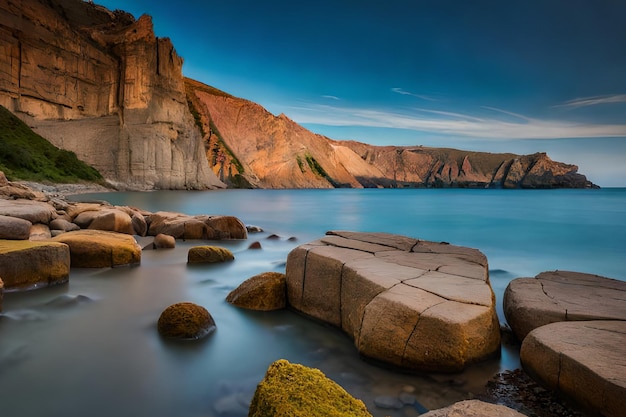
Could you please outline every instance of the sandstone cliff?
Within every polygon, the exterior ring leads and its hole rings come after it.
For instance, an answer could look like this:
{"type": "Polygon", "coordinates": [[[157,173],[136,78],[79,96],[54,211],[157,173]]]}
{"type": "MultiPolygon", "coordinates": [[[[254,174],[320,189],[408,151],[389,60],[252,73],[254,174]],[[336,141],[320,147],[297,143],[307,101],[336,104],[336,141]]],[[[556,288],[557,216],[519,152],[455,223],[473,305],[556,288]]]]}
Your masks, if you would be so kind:
{"type": "Polygon", "coordinates": [[[585,176],[577,173],[578,166],[552,161],[544,152],[531,155],[500,154],[420,147],[375,146],[353,141],[336,141],[309,131],[283,115],[274,116],[258,104],[235,97],[195,81],[186,79],[188,99],[194,109],[197,123],[203,126],[205,143],[210,164],[222,180],[232,185],[265,188],[302,188],[363,187],[463,187],[486,188],[587,188],[595,186],[585,176]]]}
{"type": "Polygon", "coordinates": [[[81,159],[98,169],[105,178],[122,188],[139,189],[200,189],[224,186],[210,170],[205,157],[201,137],[187,105],[182,74],[182,60],[176,53],[169,39],[155,37],[150,17],[144,16],[136,20],[128,13],[110,10],[81,0],[0,0],[0,104],[16,114],[37,132],[58,147],[73,151],[81,159]]]}

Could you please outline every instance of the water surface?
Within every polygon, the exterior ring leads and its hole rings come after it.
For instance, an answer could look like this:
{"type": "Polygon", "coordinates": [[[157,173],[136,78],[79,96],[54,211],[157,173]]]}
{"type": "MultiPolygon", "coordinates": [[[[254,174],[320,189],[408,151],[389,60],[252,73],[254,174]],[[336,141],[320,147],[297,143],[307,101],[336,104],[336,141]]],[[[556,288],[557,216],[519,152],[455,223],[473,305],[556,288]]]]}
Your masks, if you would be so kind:
{"type": "Polygon", "coordinates": [[[318,368],[364,402],[375,416],[417,416],[416,409],[386,410],[375,407],[373,398],[411,392],[426,409],[442,407],[480,392],[486,380],[499,371],[519,367],[516,349],[504,346],[501,357],[472,367],[459,375],[413,375],[394,372],[361,360],[351,341],[338,330],[287,311],[261,313],[238,309],[225,302],[226,295],[247,278],[264,271],[283,271],[288,251],[331,230],[382,231],[477,248],[487,255],[502,322],[501,296],[510,279],[556,269],[586,272],[626,280],[623,264],[626,253],[626,189],[525,191],[517,190],[231,190],[200,192],[172,191],[96,194],[73,197],[82,200],[104,199],[114,204],[134,206],[151,211],[174,211],[192,214],[224,214],[238,216],[245,224],[262,226],[264,233],[251,234],[246,241],[218,242],[234,252],[236,261],[220,265],[186,266],[187,248],[204,242],[178,240],[176,250],[144,250],[141,266],[97,270],[73,269],[67,285],[23,293],[5,293],[4,311],[0,318],[0,400],[3,415],[15,417],[40,416],[211,416],[245,416],[252,393],[270,363],[280,358],[318,368]],[[161,340],[155,328],[160,313],[170,304],[188,300],[207,307],[217,323],[217,331],[201,343],[177,343],[161,340]],[[262,243],[262,250],[246,249],[254,240],[262,243]],[[279,240],[267,239],[270,234],[278,234],[279,240]]]}

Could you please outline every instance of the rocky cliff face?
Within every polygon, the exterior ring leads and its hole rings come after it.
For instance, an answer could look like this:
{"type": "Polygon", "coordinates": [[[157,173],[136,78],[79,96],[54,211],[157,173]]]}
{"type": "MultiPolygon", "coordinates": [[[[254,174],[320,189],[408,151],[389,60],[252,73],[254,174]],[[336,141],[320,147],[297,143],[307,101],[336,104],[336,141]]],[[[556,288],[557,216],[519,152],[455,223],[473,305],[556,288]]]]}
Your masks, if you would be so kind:
{"type": "Polygon", "coordinates": [[[0,0],[0,103],[28,123],[34,130],[57,146],[75,152],[79,158],[98,169],[107,179],[123,188],[140,189],[199,189],[224,186],[208,168],[202,145],[202,139],[187,105],[182,74],[182,60],[176,53],[169,39],[155,37],[150,17],[144,16],[136,20],[129,14],[119,11],[112,12],[102,7],[80,0],[0,0]]]}
{"type": "Polygon", "coordinates": [[[486,188],[586,188],[595,186],[579,173],[576,166],[553,161],[544,153],[521,156],[513,154],[496,154],[437,148],[384,146],[375,146],[353,141],[336,141],[310,132],[283,115],[275,116],[253,102],[237,98],[192,80],[186,80],[188,97],[196,112],[197,122],[203,126],[208,158],[216,174],[231,185],[267,188],[396,187],[463,187],[486,188]]]}

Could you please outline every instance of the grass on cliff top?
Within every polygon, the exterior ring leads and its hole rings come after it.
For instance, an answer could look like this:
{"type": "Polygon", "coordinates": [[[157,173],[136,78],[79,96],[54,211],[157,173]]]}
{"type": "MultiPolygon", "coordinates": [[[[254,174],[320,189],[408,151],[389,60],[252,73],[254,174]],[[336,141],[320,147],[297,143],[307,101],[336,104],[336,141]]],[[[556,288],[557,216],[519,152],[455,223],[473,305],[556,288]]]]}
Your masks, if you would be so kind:
{"type": "Polygon", "coordinates": [[[40,182],[63,183],[70,183],[91,182],[102,183],[103,179],[100,173],[92,167],[79,160],[73,152],[57,148],[45,139],[31,130],[27,125],[5,108],[0,105],[0,171],[4,172],[7,178],[12,181],[19,180],[40,182]]]}

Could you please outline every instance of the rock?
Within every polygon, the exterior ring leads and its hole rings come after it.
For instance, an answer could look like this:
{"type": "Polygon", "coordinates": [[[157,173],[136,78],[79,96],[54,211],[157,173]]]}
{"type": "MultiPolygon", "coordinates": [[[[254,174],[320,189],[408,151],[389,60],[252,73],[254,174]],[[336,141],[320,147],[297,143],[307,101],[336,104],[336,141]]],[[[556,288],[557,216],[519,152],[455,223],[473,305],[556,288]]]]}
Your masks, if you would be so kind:
{"type": "Polygon", "coordinates": [[[77,230],[80,230],[80,227],[74,223],[62,218],[58,218],[51,221],[49,226],[51,230],[59,230],[65,232],[77,230]]]}
{"type": "Polygon", "coordinates": [[[133,226],[131,217],[125,212],[116,208],[111,208],[109,209],[104,209],[97,212],[88,226],[89,229],[117,232],[131,235],[135,234],[135,230],[133,226]]]}
{"type": "Polygon", "coordinates": [[[256,241],[252,243],[248,246],[248,250],[249,249],[255,250],[262,249],[262,246],[260,242],[256,241]]]}
{"type": "Polygon", "coordinates": [[[484,255],[477,250],[441,243],[421,241],[407,237],[382,233],[328,232],[326,237],[298,247],[289,253],[286,266],[287,294],[288,304],[298,311],[341,328],[353,339],[357,348],[362,355],[402,368],[421,371],[454,372],[462,370],[465,365],[498,354],[500,349],[500,332],[495,306],[495,297],[489,283],[487,261],[484,255]]]}
{"type": "Polygon", "coordinates": [[[596,275],[567,271],[542,272],[534,278],[518,278],[511,281],[505,290],[503,302],[504,312],[508,323],[518,339],[522,340],[532,330],[547,324],[560,321],[591,320],[626,320],[626,307],[624,303],[626,296],[626,282],[596,275]]]}
{"type": "Polygon", "coordinates": [[[148,234],[153,236],[160,233],[167,234],[173,236],[177,239],[208,239],[212,240],[231,239],[243,239],[247,238],[247,232],[242,222],[235,217],[229,216],[210,216],[202,215],[192,216],[179,213],[165,212],[158,212],[149,215],[149,223],[148,234]]]}
{"type": "Polygon", "coordinates": [[[176,241],[174,237],[164,234],[158,234],[154,239],[153,244],[153,248],[156,249],[164,249],[175,248],[176,244],[176,241]]]}
{"type": "Polygon", "coordinates": [[[430,411],[424,414],[420,414],[421,417],[525,417],[525,415],[518,412],[505,406],[493,404],[477,400],[467,400],[465,401],[458,402],[448,407],[430,411]]]}
{"type": "Polygon", "coordinates": [[[134,234],[141,236],[146,236],[148,228],[148,226],[144,216],[139,213],[133,213],[131,220],[132,226],[134,230],[134,234]]]}
{"type": "Polygon", "coordinates": [[[54,242],[36,242],[25,240],[0,240],[0,276],[4,282],[4,290],[21,290],[38,288],[67,282],[69,278],[70,264],[70,251],[67,245],[54,242]]]}
{"type": "Polygon", "coordinates": [[[325,417],[329,416],[342,417],[371,417],[362,401],[354,398],[340,386],[325,376],[320,370],[297,364],[292,364],[281,358],[270,365],[264,378],[258,385],[251,403],[248,416],[253,417],[325,417]]]}
{"type": "Polygon", "coordinates": [[[611,320],[613,321],[596,320],[590,321],[556,322],[532,330],[523,341],[520,354],[520,358],[524,369],[533,377],[552,389],[574,400],[594,415],[613,417],[623,416],[626,409],[626,321],[611,320]]]}
{"type": "Polygon", "coordinates": [[[95,230],[78,230],[64,233],[53,238],[52,241],[64,243],[69,246],[71,255],[71,267],[97,268],[103,268],[117,266],[140,264],[141,259],[141,248],[132,236],[120,233],[114,232],[95,230]]]}
{"type": "Polygon", "coordinates": [[[188,263],[215,263],[229,261],[234,259],[234,256],[231,251],[225,248],[214,246],[204,245],[206,246],[196,246],[189,249],[188,254],[188,263]]]}
{"type": "Polygon", "coordinates": [[[56,217],[56,210],[49,204],[42,202],[24,199],[12,200],[8,200],[0,199],[0,215],[14,217],[26,220],[32,223],[39,223],[48,224],[52,219],[56,217]]]}
{"type": "Polygon", "coordinates": [[[253,310],[270,311],[286,308],[286,281],[285,274],[277,272],[265,272],[254,276],[245,281],[237,288],[228,294],[226,301],[239,307],[253,310]]]}
{"type": "Polygon", "coordinates": [[[29,240],[34,241],[41,241],[50,239],[52,237],[50,229],[47,225],[39,223],[31,226],[29,240]]]}
{"type": "Polygon", "coordinates": [[[253,225],[246,225],[246,228],[249,233],[259,233],[263,232],[263,229],[261,227],[253,225]]]}
{"type": "Polygon", "coordinates": [[[21,240],[28,239],[30,235],[30,231],[32,224],[30,221],[15,217],[0,215],[0,239],[21,240]]]}
{"type": "Polygon", "coordinates": [[[161,314],[158,320],[157,326],[159,332],[163,337],[177,339],[200,339],[208,335],[216,329],[215,323],[209,312],[203,307],[193,303],[187,302],[182,302],[167,307],[161,314]]]}
{"type": "MultiPolygon", "coordinates": [[[[4,284],[1,278],[0,279],[0,312],[2,312],[2,305],[4,289],[4,284]]],[[[2,178],[0,176],[0,182],[2,178]]]]}
{"type": "Polygon", "coordinates": [[[209,239],[247,239],[247,230],[243,222],[235,216],[210,216],[205,222],[209,227],[215,231],[213,236],[209,239]]]}

